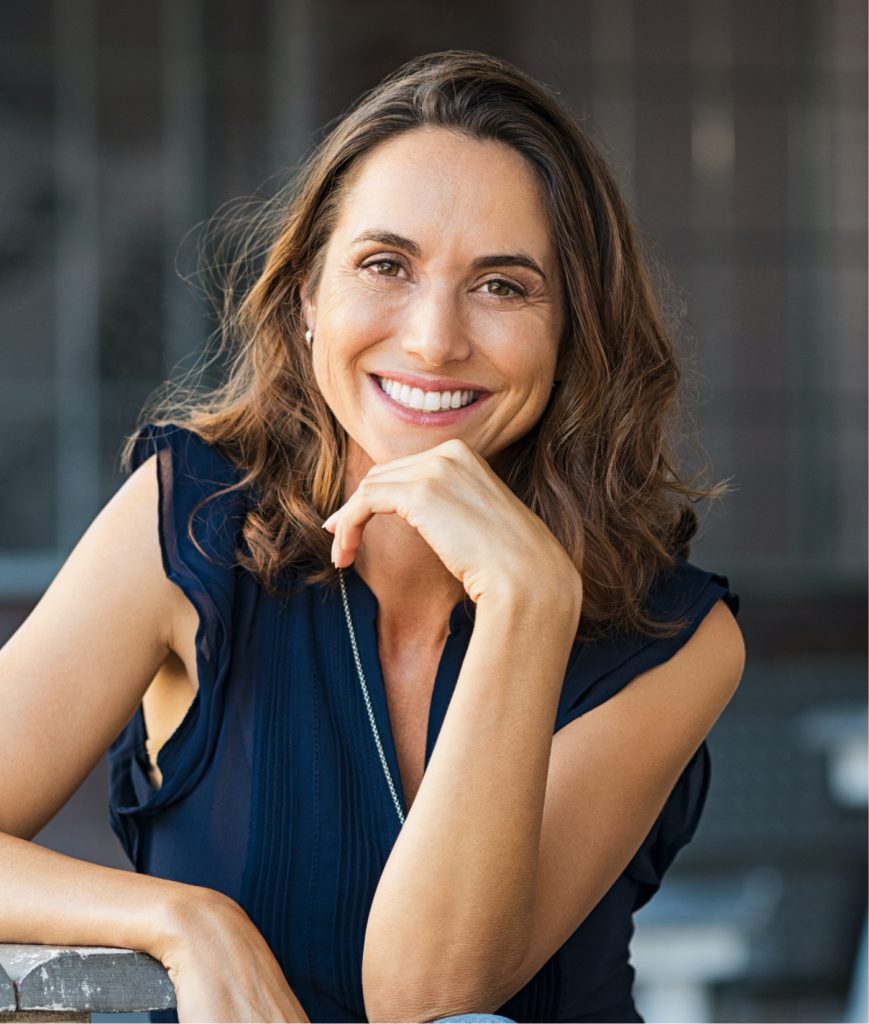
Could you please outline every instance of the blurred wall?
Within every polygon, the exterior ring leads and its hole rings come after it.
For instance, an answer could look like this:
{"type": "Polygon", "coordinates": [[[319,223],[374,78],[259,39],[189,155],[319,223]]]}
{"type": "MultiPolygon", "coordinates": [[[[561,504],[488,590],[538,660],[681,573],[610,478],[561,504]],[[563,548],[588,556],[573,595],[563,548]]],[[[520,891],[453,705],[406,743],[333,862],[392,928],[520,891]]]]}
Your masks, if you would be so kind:
{"type": "MultiPolygon", "coordinates": [[[[168,374],[192,361],[213,326],[180,275],[195,268],[190,229],[230,199],[271,189],[349,102],[408,57],[443,48],[476,48],[500,55],[555,86],[608,154],[649,247],[676,284],[666,304],[685,315],[681,346],[714,479],[729,478],[737,490],[705,519],[691,560],[727,575],[740,596],[750,664],[738,696],[711,737],[716,774],[701,832],[673,873],[684,880],[741,880],[752,867],[768,868],[783,887],[755,968],[715,982],[717,1010],[733,1019],[814,1019],[838,1012],[845,998],[865,895],[865,819],[862,807],[839,800],[829,782],[835,757],[865,704],[866,582],[866,7],[856,0],[657,0],[356,4],[341,0],[171,0],[150,4],[96,0],[36,0],[6,8],[0,44],[0,183],[0,475],[0,641],[22,621],[94,515],[121,483],[116,457],[143,401],[168,374]]],[[[105,822],[105,777],[102,765],[39,839],[89,860],[124,863],[105,822]]]]}

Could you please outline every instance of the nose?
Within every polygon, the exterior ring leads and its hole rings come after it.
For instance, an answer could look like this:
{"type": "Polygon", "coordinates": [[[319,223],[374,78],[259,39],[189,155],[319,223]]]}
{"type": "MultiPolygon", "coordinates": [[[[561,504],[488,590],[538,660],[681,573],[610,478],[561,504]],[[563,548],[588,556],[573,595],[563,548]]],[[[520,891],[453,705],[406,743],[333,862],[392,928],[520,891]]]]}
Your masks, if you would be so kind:
{"type": "Polygon", "coordinates": [[[402,332],[402,345],[406,353],[414,355],[422,362],[436,366],[467,359],[471,352],[471,344],[453,290],[447,286],[440,287],[431,284],[418,290],[406,311],[407,315],[402,332]]]}

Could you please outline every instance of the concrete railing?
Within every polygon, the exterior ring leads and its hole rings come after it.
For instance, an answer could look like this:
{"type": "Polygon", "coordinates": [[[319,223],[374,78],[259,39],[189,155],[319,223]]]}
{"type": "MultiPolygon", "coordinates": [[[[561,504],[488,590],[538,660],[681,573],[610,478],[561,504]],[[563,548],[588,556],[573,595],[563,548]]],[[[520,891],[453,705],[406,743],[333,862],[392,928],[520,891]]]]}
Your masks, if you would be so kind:
{"type": "Polygon", "coordinates": [[[89,946],[75,947],[0,943],[0,1021],[61,1021],[89,1022],[91,1013],[128,1013],[167,1009],[175,1006],[175,990],[167,972],[161,963],[144,952],[118,948],[89,946]]]}

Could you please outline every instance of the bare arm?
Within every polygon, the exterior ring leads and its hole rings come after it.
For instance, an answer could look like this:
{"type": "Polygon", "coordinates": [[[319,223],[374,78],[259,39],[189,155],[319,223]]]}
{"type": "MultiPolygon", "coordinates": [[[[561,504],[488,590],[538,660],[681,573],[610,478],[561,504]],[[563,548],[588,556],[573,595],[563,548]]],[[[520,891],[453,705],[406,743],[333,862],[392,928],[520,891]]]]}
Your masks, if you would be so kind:
{"type": "Polygon", "coordinates": [[[208,894],[206,890],[99,866],[53,852],[28,841],[47,823],[77,789],[131,716],[171,647],[174,620],[182,593],[164,576],[157,527],[158,492],[155,461],[153,457],[126,482],[88,528],[29,617],[0,650],[0,759],[0,936],[1,940],[57,944],[114,945],[154,951],[167,924],[161,912],[183,894],[208,894]]]}
{"type": "Polygon", "coordinates": [[[29,841],[69,799],[129,720],[171,649],[183,657],[191,645],[175,634],[192,624],[187,597],[165,575],[159,546],[156,460],[153,456],[132,475],[91,524],[31,614],[0,651],[0,941],[125,947],[147,951],[165,964],[175,985],[180,1019],[307,1021],[267,944],[241,908],[228,897],[211,889],[100,866],[47,850],[29,841]],[[222,989],[220,965],[230,959],[252,965],[247,991],[222,989]]]}
{"type": "Polygon", "coordinates": [[[170,650],[174,619],[184,594],[163,574],[157,526],[157,479],[153,457],[122,486],[88,528],[28,618],[0,650],[0,755],[4,769],[0,776],[0,831],[30,839],[54,816],[85,779],[129,719],[170,650]]]}
{"type": "Polygon", "coordinates": [[[463,1012],[493,1012],[518,992],[578,927],[623,870],[653,824],[675,782],[737,687],[746,657],[739,628],[723,601],[718,601],[683,648],[664,663],[646,671],[608,701],[551,735],[556,706],[534,680],[551,682],[557,638],[545,635],[542,621],[534,640],[514,650],[513,639],[522,635],[504,627],[501,646],[493,642],[498,627],[486,617],[488,643],[468,653],[429,768],[385,868],[372,905],[362,962],[366,1004],[371,1019],[420,1021],[463,1012]],[[541,738],[541,719],[549,719],[550,736],[541,738]],[[519,945],[521,964],[510,973],[519,945]],[[548,752],[541,784],[539,761],[548,752]]]}
{"type": "Polygon", "coordinates": [[[630,862],[687,764],[738,685],[745,648],[736,621],[721,600],[667,663],[640,675],[604,704],[568,723],[553,737],[558,702],[582,606],[582,578],[551,531],[507,488],[477,452],[455,437],[427,451],[371,466],[351,496],[323,525],[334,534],[332,558],[339,568],[354,561],[366,526],[375,515],[399,515],[421,535],[477,605],[474,630],[435,748],[416,797],[380,877],[369,912],[362,959],[363,992],[370,1020],[425,1020],[500,1007],[562,945],[630,862]]]}
{"type": "Polygon", "coordinates": [[[0,835],[0,941],[65,945],[113,946],[143,950],[160,959],[162,951],[180,925],[186,901],[199,901],[204,909],[218,893],[167,880],[97,865],[49,850],[35,843],[4,833],[0,835]]]}
{"type": "Polygon", "coordinates": [[[581,599],[565,588],[566,599],[515,598],[493,606],[478,603],[474,631],[436,747],[413,804],[381,876],[369,916],[362,961],[366,1006],[371,1020],[425,1019],[472,1008],[480,993],[497,989],[522,963],[533,913],[534,889],[547,776],[558,699],[580,612],[581,599]]]}

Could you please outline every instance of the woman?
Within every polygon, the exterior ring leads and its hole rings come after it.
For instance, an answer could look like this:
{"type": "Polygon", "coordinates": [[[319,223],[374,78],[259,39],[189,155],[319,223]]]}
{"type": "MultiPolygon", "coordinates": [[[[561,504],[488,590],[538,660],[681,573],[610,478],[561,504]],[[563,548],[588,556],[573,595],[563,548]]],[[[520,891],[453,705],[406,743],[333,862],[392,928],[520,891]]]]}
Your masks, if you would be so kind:
{"type": "Polygon", "coordinates": [[[480,54],[451,51],[405,65],[346,114],[301,170],[293,195],[278,197],[276,222],[259,276],[223,324],[236,353],[225,383],[207,396],[152,410],[124,453],[133,475],[92,525],[34,612],[2,652],[7,761],[36,778],[26,802],[4,783],[2,852],[19,886],[2,910],[6,934],[21,941],[111,944],[147,949],[170,968],[181,1020],[425,1020],[496,1011],[515,1021],[637,1021],[628,951],[632,913],[653,895],[669,862],[694,833],[709,781],[705,737],[737,687],[745,656],[727,579],[686,562],[697,521],[690,503],[724,490],[696,488],[673,468],[671,437],[679,372],[619,193],[601,157],[550,91],[505,63],[480,54]],[[24,842],[52,815],[111,742],[113,824],[139,874],[132,876],[61,857],[24,842]]]}

